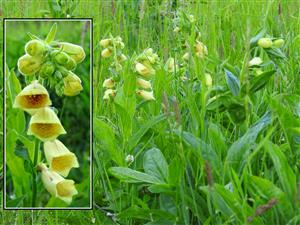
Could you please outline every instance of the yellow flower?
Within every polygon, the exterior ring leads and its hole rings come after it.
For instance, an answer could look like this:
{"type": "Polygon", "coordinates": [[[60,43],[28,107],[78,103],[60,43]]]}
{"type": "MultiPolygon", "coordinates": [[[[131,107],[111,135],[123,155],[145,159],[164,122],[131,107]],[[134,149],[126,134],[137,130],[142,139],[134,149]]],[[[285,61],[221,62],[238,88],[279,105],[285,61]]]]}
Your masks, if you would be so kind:
{"type": "Polygon", "coordinates": [[[263,60],[259,57],[255,57],[249,61],[248,64],[249,67],[253,66],[257,66],[263,63],[263,60]]]}
{"type": "Polygon", "coordinates": [[[173,31],[174,33],[178,33],[180,30],[180,28],[179,27],[175,27],[173,31]]]}
{"type": "Polygon", "coordinates": [[[69,56],[75,60],[77,64],[83,61],[86,55],[85,54],[84,50],[81,46],[73,44],[66,42],[61,42],[60,41],[59,46],[63,48],[61,49],[69,55],[69,56]]]}
{"type": "Polygon", "coordinates": [[[33,75],[40,70],[42,63],[42,59],[41,57],[31,56],[27,54],[19,58],[18,63],[18,70],[19,70],[21,74],[26,75],[33,75]]]}
{"type": "Polygon", "coordinates": [[[183,60],[188,61],[190,59],[190,55],[189,52],[186,52],[182,57],[183,60]]]}
{"type": "Polygon", "coordinates": [[[61,175],[65,177],[68,176],[69,172],[72,168],[78,168],[79,166],[76,156],[76,155],[68,150],[63,143],[56,139],[56,140],[52,141],[48,141],[44,143],[44,150],[45,156],[47,161],[50,166],[50,170],[54,171],[61,175]]]}
{"type": "Polygon", "coordinates": [[[46,89],[40,84],[39,84],[37,80],[36,80],[27,86],[16,96],[13,107],[15,108],[19,108],[31,114],[33,114],[40,108],[42,108],[51,105],[51,101],[49,97],[49,95],[46,89]]]}
{"type": "Polygon", "coordinates": [[[109,46],[111,43],[111,39],[103,39],[100,41],[100,45],[105,48],[109,46]]]}
{"type": "Polygon", "coordinates": [[[138,86],[145,89],[151,89],[152,87],[150,82],[146,80],[139,78],[137,78],[137,86],[138,86]]]}
{"type": "Polygon", "coordinates": [[[46,51],[46,46],[42,41],[38,40],[32,40],[28,42],[27,42],[25,46],[25,52],[30,55],[32,56],[36,56],[41,55],[46,51]]]}
{"type": "Polygon", "coordinates": [[[270,48],[272,45],[273,44],[271,39],[269,38],[260,38],[258,41],[258,46],[259,46],[263,48],[270,48]]]}
{"type": "Polygon", "coordinates": [[[29,124],[29,128],[27,134],[30,135],[34,135],[42,141],[47,141],[56,139],[59,135],[64,134],[66,134],[66,132],[57,116],[53,110],[48,107],[43,107],[45,108],[38,109],[36,113],[31,117],[29,124]]]}
{"type": "Polygon", "coordinates": [[[127,59],[127,57],[123,54],[120,55],[119,56],[118,54],[117,59],[120,63],[126,61],[127,59]]]}
{"type": "Polygon", "coordinates": [[[284,43],[284,40],[282,39],[278,39],[274,41],[273,40],[273,44],[276,48],[280,48],[283,47],[284,43]]]}
{"type": "Polygon", "coordinates": [[[103,99],[106,100],[107,100],[111,97],[109,96],[115,97],[116,93],[116,90],[111,89],[107,89],[104,93],[103,99]]]}
{"type": "Polygon", "coordinates": [[[111,78],[107,78],[109,79],[105,79],[103,83],[103,87],[107,88],[111,88],[114,87],[115,83],[115,81],[111,78]]]}
{"type": "Polygon", "coordinates": [[[110,49],[106,48],[103,50],[102,49],[101,55],[103,58],[107,58],[111,56],[112,55],[112,51],[110,49]]]}
{"type": "Polygon", "coordinates": [[[136,62],[135,68],[138,73],[143,76],[149,78],[147,77],[151,77],[150,76],[155,74],[155,70],[149,65],[147,65],[147,66],[143,64],[138,62],[137,64],[136,62]]]}
{"type": "Polygon", "coordinates": [[[195,49],[196,53],[196,56],[202,59],[206,56],[205,55],[209,54],[208,53],[207,47],[201,42],[200,41],[196,41],[195,49]]]}
{"type": "Polygon", "coordinates": [[[78,194],[78,192],[75,187],[75,183],[73,180],[65,179],[57,173],[48,169],[45,164],[40,164],[39,167],[42,173],[41,176],[42,181],[47,191],[53,196],[62,200],[68,204],[70,204],[72,201],[73,196],[78,194]]]}
{"type": "Polygon", "coordinates": [[[207,87],[211,87],[212,85],[212,78],[210,74],[209,73],[205,73],[205,83],[207,87]]]}
{"type": "Polygon", "coordinates": [[[67,76],[64,79],[63,77],[64,85],[64,95],[69,96],[74,96],[79,94],[82,89],[83,91],[83,87],[82,87],[80,78],[75,74],[73,72],[69,71],[67,76]]]}
{"type": "Polygon", "coordinates": [[[165,71],[166,70],[171,73],[175,71],[175,67],[177,70],[177,65],[175,65],[175,59],[171,57],[167,60],[165,67],[165,71]]]}
{"type": "Polygon", "coordinates": [[[150,91],[141,90],[137,90],[136,93],[138,95],[143,98],[143,99],[147,101],[150,100],[155,100],[153,93],[153,91],[149,92],[150,91]]]}

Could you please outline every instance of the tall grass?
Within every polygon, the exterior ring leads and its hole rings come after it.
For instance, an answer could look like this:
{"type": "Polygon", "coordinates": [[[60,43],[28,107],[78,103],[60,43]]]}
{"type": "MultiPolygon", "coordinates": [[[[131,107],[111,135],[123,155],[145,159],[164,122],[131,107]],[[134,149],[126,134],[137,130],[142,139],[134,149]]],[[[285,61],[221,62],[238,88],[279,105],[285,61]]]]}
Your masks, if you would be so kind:
{"type": "MultiPolygon", "coordinates": [[[[94,84],[94,211],[1,211],[3,224],[114,224],[253,224],[299,224],[299,179],[299,90],[300,17],[298,1],[160,1],[80,1],[70,16],[77,17],[92,17],[94,21],[94,63],[93,68],[94,84]],[[197,61],[188,65],[189,81],[183,82],[180,78],[180,74],[166,72],[163,68],[158,70],[153,80],[153,85],[156,101],[136,105],[136,110],[129,117],[112,102],[103,101],[103,81],[110,76],[108,69],[109,61],[100,57],[101,48],[97,42],[110,35],[122,37],[125,44],[124,54],[130,56],[148,47],[154,48],[164,63],[170,55],[179,60],[184,52],[182,48],[183,41],[193,44],[196,27],[192,27],[190,32],[173,33],[172,15],[179,9],[187,15],[193,14],[197,21],[201,35],[201,41],[207,45],[209,55],[207,60],[197,61]],[[245,65],[251,57],[250,41],[263,27],[270,36],[285,38],[285,44],[282,50],[287,56],[285,60],[272,59],[276,71],[263,88],[253,94],[249,93],[250,81],[250,73],[245,65]],[[246,97],[240,98],[237,105],[243,104],[242,108],[235,107],[231,110],[209,109],[206,104],[207,91],[204,87],[204,73],[209,71],[213,80],[213,85],[227,87],[224,68],[226,64],[238,67],[241,71],[238,78],[246,84],[246,97]],[[132,181],[136,176],[136,171],[146,173],[149,162],[158,162],[156,169],[164,169],[163,174],[167,176],[159,182],[152,183],[147,180],[132,181]],[[124,160],[127,154],[135,155],[135,161],[128,166],[124,160]],[[239,120],[240,114],[246,118],[239,120]]],[[[54,15],[47,2],[37,1],[21,1],[17,3],[7,1],[0,4],[3,17],[39,17],[45,15],[43,9],[49,12],[48,17],[59,16],[59,11],[54,15]]],[[[125,78],[133,73],[130,69],[122,71],[125,78]]],[[[269,59],[267,54],[262,53],[263,59],[269,59]]]]}

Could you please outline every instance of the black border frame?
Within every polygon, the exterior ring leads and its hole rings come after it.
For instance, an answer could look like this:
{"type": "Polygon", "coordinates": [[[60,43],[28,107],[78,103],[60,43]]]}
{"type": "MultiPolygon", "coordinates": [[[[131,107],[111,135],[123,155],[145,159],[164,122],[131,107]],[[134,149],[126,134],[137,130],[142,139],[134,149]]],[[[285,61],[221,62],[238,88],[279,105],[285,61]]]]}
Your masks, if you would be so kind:
{"type": "Polygon", "coordinates": [[[94,80],[93,71],[93,33],[93,18],[31,18],[21,18],[13,17],[11,18],[3,18],[2,21],[3,22],[2,27],[3,31],[2,36],[3,40],[2,45],[2,61],[3,83],[3,122],[2,120],[3,128],[3,147],[2,151],[3,167],[3,174],[2,209],[9,211],[12,210],[73,210],[94,210],[93,197],[93,164],[94,155],[93,134],[93,100],[93,78],[94,80]],[[6,189],[5,185],[6,173],[6,161],[4,160],[6,157],[5,151],[6,153],[6,89],[5,56],[6,31],[5,28],[6,21],[10,20],[21,20],[34,21],[38,20],[55,21],[64,21],[62,20],[71,21],[90,21],[90,203],[89,207],[43,207],[32,207],[34,208],[26,207],[8,207],[5,205],[6,201],[5,193],[6,189]]]}

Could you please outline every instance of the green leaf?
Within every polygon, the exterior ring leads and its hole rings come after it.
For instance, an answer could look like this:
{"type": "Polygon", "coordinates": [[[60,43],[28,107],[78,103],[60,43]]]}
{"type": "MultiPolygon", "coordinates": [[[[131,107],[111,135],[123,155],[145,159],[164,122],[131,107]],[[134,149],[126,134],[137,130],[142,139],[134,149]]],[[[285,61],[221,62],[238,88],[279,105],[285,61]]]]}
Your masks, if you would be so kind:
{"type": "Polygon", "coordinates": [[[51,28],[45,40],[45,42],[49,44],[50,43],[55,39],[55,37],[57,29],[57,23],[54,23],[51,28]]]}
{"type": "Polygon", "coordinates": [[[268,152],[273,162],[276,171],[279,177],[280,182],[283,189],[288,196],[291,202],[294,202],[295,196],[296,198],[297,188],[297,183],[296,176],[294,172],[290,166],[284,154],[278,146],[270,142],[266,145],[268,152]]]}
{"type": "Polygon", "coordinates": [[[108,169],[110,170],[109,171],[112,175],[121,180],[128,183],[141,183],[160,184],[164,182],[162,182],[154,176],[144,173],[128,168],[124,167],[112,167],[108,169]]]}
{"type": "Polygon", "coordinates": [[[233,74],[233,73],[226,69],[225,68],[226,81],[229,88],[233,95],[235,96],[239,95],[240,89],[240,82],[238,78],[234,75],[233,74]]]}
{"type": "Polygon", "coordinates": [[[163,182],[167,182],[168,174],[168,165],[162,153],[159,149],[155,148],[153,148],[149,150],[144,154],[143,162],[143,166],[145,173],[146,173],[157,178],[158,179],[163,182]]]}
{"type": "Polygon", "coordinates": [[[250,39],[250,46],[251,48],[257,45],[258,40],[266,35],[266,29],[264,28],[260,30],[255,36],[250,39]]]}
{"type": "Polygon", "coordinates": [[[271,114],[270,112],[266,112],[263,117],[250,128],[248,130],[244,135],[232,144],[228,151],[226,160],[225,162],[239,173],[243,170],[242,169],[246,162],[247,157],[249,154],[251,149],[254,147],[256,139],[258,135],[265,127],[271,123],[271,114]]]}
{"type": "Polygon", "coordinates": [[[142,126],[141,126],[139,130],[135,132],[133,136],[131,136],[128,142],[128,149],[131,150],[138,144],[140,140],[150,128],[151,128],[162,121],[164,121],[167,117],[167,115],[163,114],[164,115],[159,115],[153,118],[147,122],[142,126]]]}
{"type": "Polygon", "coordinates": [[[14,199],[9,199],[7,195],[6,207],[22,207],[23,205],[23,201],[25,197],[26,196],[22,196],[14,199]]]}
{"type": "MultiPolygon", "coordinates": [[[[267,71],[261,74],[250,79],[250,84],[251,84],[250,88],[250,92],[253,93],[254,93],[263,88],[269,81],[271,77],[276,71],[277,70],[270,70],[272,71],[267,71]]],[[[244,85],[243,88],[245,87],[244,85]]]]}

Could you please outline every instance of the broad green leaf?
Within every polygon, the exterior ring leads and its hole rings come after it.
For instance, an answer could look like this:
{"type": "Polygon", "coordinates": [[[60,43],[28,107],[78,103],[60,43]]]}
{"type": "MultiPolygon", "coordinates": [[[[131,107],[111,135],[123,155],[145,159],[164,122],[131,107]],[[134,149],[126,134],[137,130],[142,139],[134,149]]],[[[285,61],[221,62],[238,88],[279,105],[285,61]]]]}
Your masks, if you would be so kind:
{"type": "Polygon", "coordinates": [[[131,136],[128,142],[128,149],[131,150],[138,144],[140,140],[150,128],[151,128],[162,121],[164,121],[167,117],[167,115],[163,114],[164,115],[159,115],[153,118],[147,122],[142,126],[140,127],[138,131],[135,132],[133,136],[131,136]]]}
{"type": "Polygon", "coordinates": [[[238,78],[231,72],[229,70],[225,69],[226,81],[229,88],[233,95],[235,96],[239,95],[240,89],[240,82],[238,78]]]}
{"type": "MultiPolygon", "coordinates": [[[[253,93],[254,93],[263,88],[269,81],[271,77],[276,71],[277,70],[270,70],[272,71],[267,71],[261,74],[250,79],[250,92],[253,93]]],[[[243,86],[243,90],[245,87],[246,86],[243,86]]]]}
{"type": "Polygon", "coordinates": [[[246,162],[247,157],[252,149],[253,149],[257,137],[262,130],[271,123],[271,114],[270,112],[266,112],[263,117],[250,128],[248,130],[244,135],[232,144],[228,150],[226,161],[227,165],[231,167],[236,170],[239,174],[240,173],[246,162]]]}
{"type": "Polygon", "coordinates": [[[159,149],[155,148],[153,148],[149,150],[144,154],[143,162],[143,166],[145,173],[146,173],[157,178],[158,179],[162,182],[167,182],[168,174],[168,165],[162,153],[159,149]]]}
{"type": "Polygon", "coordinates": [[[280,182],[283,189],[288,196],[291,202],[293,202],[296,197],[297,189],[297,183],[296,176],[294,172],[290,166],[284,154],[278,146],[270,142],[270,143],[266,144],[267,149],[270,156],[273,162],[276,171],[279,177],[280,182]]]}
{"type": "Polygon", "coordinates": [[[162,182],[154,176],[144,173],[128,168],[124,167],[112,167],[108,169],[110,170],[109,171],[112,175],[121,180],[128,183],[141,183],[160,184],[164,182],[162,182]]]}
{"type": "Polygon", "coordinates": [[[152,193],[171,193],[175,190],[172,190],[172,187],[170,185],[166,184],[152,184],[154,185],[150,185],[148,188],[148,190],[152,193]]]}
{"type": "Polygon", "coordinates": [[[47,35],[46,40],[45,38],[45,42],[49,44],[50,43],[55,39],[55,37],[57,29],[57,23],[54,23],[51,28],[48,34],[47,35]]]}
{"type": "Polygon", "coordinates": [[[118,115],[120,119],[120,127],[122,128],[122,132],[124,140],[127,141],[131,135],[132,133],[132,118],[124,107],[115,102],[115,104],[114,104],[118,115]]]}

